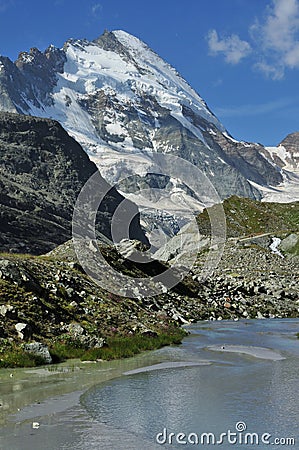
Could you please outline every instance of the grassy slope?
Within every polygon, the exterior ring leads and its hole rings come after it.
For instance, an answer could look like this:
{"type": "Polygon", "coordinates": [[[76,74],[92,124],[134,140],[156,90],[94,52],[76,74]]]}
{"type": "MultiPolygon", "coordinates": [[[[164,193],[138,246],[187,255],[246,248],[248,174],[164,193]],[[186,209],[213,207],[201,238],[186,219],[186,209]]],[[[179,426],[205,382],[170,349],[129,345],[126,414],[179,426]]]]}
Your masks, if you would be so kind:
{"type": "MultiPolygon", "coordinates": [[[[226,217],[227,227],[227,236],[232,237],[245,236],[265,233],[284,232],[294,232],[299,231],[299,202],[289,203],[268,203],[256,201],[245,198],[240,198],[235,195],[224,201],[223,205],[226,217]]],[[[204,233],[210,231],[209,218],[206,209],[197,218],[200,230],[204,233]]]]}

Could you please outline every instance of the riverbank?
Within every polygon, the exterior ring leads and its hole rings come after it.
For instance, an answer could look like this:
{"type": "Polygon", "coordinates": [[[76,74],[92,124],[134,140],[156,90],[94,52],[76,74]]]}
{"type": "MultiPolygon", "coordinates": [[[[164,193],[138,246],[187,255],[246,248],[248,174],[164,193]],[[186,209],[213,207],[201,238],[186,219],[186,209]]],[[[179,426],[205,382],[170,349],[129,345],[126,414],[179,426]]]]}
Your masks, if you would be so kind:
{"type": "MultiPolygon", "coordinates": [[[[49,347],[40,343],[35,343],[18,345],[12,341],[3,339],[0,349],[0,368],[37,367],[46,364],[59,363],[69,359],[79,358],[83,362],[109,361],[124,358],[128,358],[145,351],[153,350],[161,348],[167,345],[180,344],[183,338],[187,334],[184,329],[173,326],[174,327],[168,327],[167,331],[162,329],[160,333],[150,330],[146,333],[140,334],[133,334],[125,336],[110,336],[103,340],[102,345],[89,348],[77,338],[75,342],[71,335],[60,341],[51,343],[49,347]]],[[[77,330],[82,327],[76,325],[77,330]]]]}
{"type": "Polygon", "coordinates": [[[0,401],[0,422],[2,426],[7,422],[7,418],[12,414],[17,414],[17,421],[19,417],[25,420],[31,416],[35,417],[41,415],[41,411],[45,415],[60,411],[61,407],[70,406],[70,404],[66,405],[67,399],[73,399],[76,403],[80,394],[95,384],[103,382],[121,376],[123,372],[140,368],[145,365],[158,363],[162,361],[161,356],[154,351],[148,351],[131,358],[121,359],[110,361],[92,361],[83,362],[77,359],[69,360],[62,363],[31,368],[0,369],[0,390],[1,394],[0,401]],[[20,416],[19,411],[28,405],[32,405],[24,412],[20,416]],[[54,403],[48,402],[48,398],[55,398],[54,403]]]}
{"type": "MultiPolygon", "coordinates": [[[[146,296],[140,280],[141,293],[135,285],[136,296],[132,298],[120,296],[109,291],[111,279],[107,279],[107,290],[102,288],[92,279],[87,276],[78,262],[71,240],[60,246],[47,255],[41,256],[6,254],[0,254],[0,367],[38,366],[44,363],[57,363],[69,358],[80,358],[84,360],[111,359],[133,356],[141,351],[149,350],[181,341],[183,335],[180,326],[203,320],[228,320],[299,317],[298,267],[299,257],[296,253],[273,253],[271,242],[277,237],[267,233],[253,237],[232,238],[226,242],[222,257],[215,269],[203,281],[201,272],[205,266],[207,255],[205,251],[200,252],[194,265],[186,277],[169,291],[164,285],[163,293],[155,296],[146,296]]],[[[151,280],[153,276],[166,270],[169,262],[151,261],[145,264],[138,263],[125,259],[118,248],[101,243],[101,251],[112,267],[129,275],[128,280],[144,279],[151,280]]],[[[123,242],[127,251],[135,252],[141,244],[136,241],[123,242]]],[[[213,247],[208,254],[211,261],[218,250],[213,247]]],[[[291,234],[294,243],[297,235],[291,234]]]]}
{"type": "MultiPolygon", "coordinates": [[[[299,312],[298,269],[299,256],[290,255],[284,258],[272,253],[269,247],[272,238],[268,236],[260,238],[256,237],[244,242],[227,241],[222,258],[214,272],[205,280],[201,281],[201,271],[206,259],[206,253],[201,254],[187,277],[170,291],[153,297],[125,298],[104,290],[84,274],[77,262],[70,242],[59,247],[49,256],[35,257],[28,255],[0,255],[0,298],[4,300],[0,306],[0,352],[7,353],[11,343],[20,346],[25,343],[38,342],[49,347],[58,358],[63,346],[68,357],[81,357],[80,351],[103,347],[98,353],[104,352],[107,341],[120,338],[147,336],[159,336],[165,339],[173,333],[177,333],[181,325],[207,319],[212,320],[252,318],[269,318],[298,317],[299,312]]],[[[143,271],[132,262],[127,269],[132,276],[151,276],[153,270],[163,270],[167,267],[156,261],[155,265],[142,267],[143,271]]],[[[106,250],[111,264],[122,264],[115,249],[106,250]]]]}
{"type": "Polygon", "coordinates": [[[71,446],[82,428],[92,424],[92,420],[80,405],[80,396],[93,386],[120,377],[124,371],[134,369],[149,363],[155,363],[161,359],[149,351],[135,357],[121,360],[97,362],[93,363],[84,363],[78,360],[70,360],[59,365],[47,366],[31,369],[0,369],[0,378],[1,403],[0,412],[0,448],[8,448],[12,450],[29,450],[33,448],[47,450],[62,449],[64,444],[71,446]]]}

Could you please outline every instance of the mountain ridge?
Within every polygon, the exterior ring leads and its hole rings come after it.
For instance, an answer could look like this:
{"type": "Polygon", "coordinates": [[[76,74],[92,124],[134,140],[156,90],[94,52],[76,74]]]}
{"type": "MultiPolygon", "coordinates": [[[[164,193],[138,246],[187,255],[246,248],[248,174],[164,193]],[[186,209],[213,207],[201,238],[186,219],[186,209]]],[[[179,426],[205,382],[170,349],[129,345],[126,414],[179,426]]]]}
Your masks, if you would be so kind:
{"type": "MultiPolygon", "coordinates": [[[[69,39],[60,50],[51,45],[43,53],[36,49],[21,53],[15,64],[4,58],[0,57],[0,110],[14,109],[18,112],[37,116],[55,118],[79,142],[92,160],[96,163],[105,179],[112,184],[117,183],[121,176],[143,176],[154,171],[152,161],[144,152],[159,152],[179,156],[195,165],[208,176],[223,200],[234,194],[255,199],[261,199],[265,188],[272,190],[289,178],[288,172],[270,156],[270,152],[260,144],[237,141],[232,137],[208,107],[206,103],[178,73],[174,68],[164,61],[142,41],[121,30],[106,32],[94,41],[69,39]]],[[[169,184],[167,194],[170,199],[177,193],[176,186],[169,184]]],[[[181,195],[186,198],[186,189],[181,188],[181,195]]],[[[199,198],[198,211],[203,209],[199,198]]],[[[293,162],[297,168],[298,162],[296,157],[293,162]]]]}
{"type": "MultiPolygon", "coordinates": [[[[46,252],[71,238],[73,212],[77,197],[85,184],[92,176],[98,172],[95,164],[90,161],[87,155],[76,141],[68,135],[58,122],[48,119],[44,119],[12,113],[0,112],[0,245],[1,251],[7,251],[38,254],[46,252]]],[[[98,212],[96,228],[99,237],[111,239],[111,221],[115,210],[125,199],[115,188],[111,188],[99,174],[97,187],[107,191],[98,212]]],[[[140,227],[137,207],[132,203],[127,201],[126,207],[134,212],[135,216],[130,227],[131,237],[146,242],[147,241],[140,227]]],[[[123,226],[119,225],[121,231],[123,226]]]]}

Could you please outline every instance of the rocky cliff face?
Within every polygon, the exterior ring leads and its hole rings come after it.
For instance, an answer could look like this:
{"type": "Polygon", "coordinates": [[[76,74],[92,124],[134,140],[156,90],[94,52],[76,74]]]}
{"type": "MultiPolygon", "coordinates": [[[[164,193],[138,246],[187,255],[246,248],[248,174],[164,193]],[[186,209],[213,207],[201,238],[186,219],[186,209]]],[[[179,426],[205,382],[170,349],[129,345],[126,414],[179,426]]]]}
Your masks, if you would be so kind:
{"type": "MultiPolygon", "coordinates": [[[[36,49],[31,49],[29,53],[22,52],[15,64],[2,56],[0,63],[0,109],[46,117],[51,117],[59,121],[70,134],[77,139],[100,169],[103,176],[111,183],[115,183],[124,175],[143,175],[154,171],[152,161],[144,155],[143,150],[166,153],[182,157],[199,167],[210,179],[223,199],[233,194],[254,198],[261,198],[259,190],[251,185],[250,180],[260,185],[277,185],[282,181],[281,168],[260,155],[263,146],[236,141],[226,132],[225,128],[209,109],[204,101],[175,70],[138,39],[122,31],[106,32],[95,41],[79,40],[68,40],[61,50],[51,46],[43,53],[36,49]]],[[[177,186],[168,185],[169,197],[177,190],[177,186]]],[[[187,193],[186,187],[180,186],[182,192],[187,193]]]]}
{"type": "MultiPolygon", "coordinates": [[[[70,239],[73,210],[77,196],[86,182],[97,170],[95,164],[90,161],[87,155],[76,141],[68,135],[57,121],[9,113],[2,113],[0,115],[0,251],[8,251],[39,254],[51,250],[57,245],[70,239]]],[[[113,188],[108,193],[104,199],[98,213],[96,230],[106,237],[111,238],[110,224],[113,214],[117,206],[125,199],[113,188]]],[[[147,241],[140,227],[137,207],[127,200],[127,206],[137,214],[130,228],[131,238],[147,241]]],[[[107,190],[108,185],[100,176],[100,184],[97,188],[107,190]]]]}
{"type": "Polygon", "coordinates": [[[281,147],[285,148],[285,149],[288,154],[287,156],[289,164],[298,169],[299,167],[299,132],[295,132],[288,135],[279,145],[279,147],[281,147]]]}
{"type": "Polygon", "coordinates": [[[280,168],[288,172],[293,173],[298,174],[299,170],[299,132],[289,134],[277,147],[271,147],[261,148],[261,152],[268,161],[280,168]]]}
{"type": "Polygon", "coordinates": [[[63,72],[63,67],[66,60],[64,52],[52,46],[50,46],[45,52],[41,52],[36,48],[32,48],[29,53],[25,52],[20,53],[18,58],[14,63],[6,57],[0,56],[0,110],[7,111],[30,114],[30,106],[39,108],[42,104],[49,106],[54,103],[51,94],[53,89],[57,82],[57,73],[63,72]]]}

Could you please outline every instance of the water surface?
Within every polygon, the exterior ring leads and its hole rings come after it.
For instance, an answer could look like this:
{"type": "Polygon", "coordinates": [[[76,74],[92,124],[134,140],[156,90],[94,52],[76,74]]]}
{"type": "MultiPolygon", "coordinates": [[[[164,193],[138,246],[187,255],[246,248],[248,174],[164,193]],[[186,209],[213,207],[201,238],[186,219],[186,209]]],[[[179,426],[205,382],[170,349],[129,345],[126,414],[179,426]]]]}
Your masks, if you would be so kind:
{"type": "MultiPolygon", "coordinates": [[[[88,442],[93,442],[96,448],[118,449],[123,438],[128,449],[161,448],[154,440],[160,432],[160,443],[164,438],[166,429],[168,433],[183,433],[187,436],[191,433],[201,434],[211,432],[218,436],[228,430],[237,431],[235,427],[247,427],[247,432],[256,433],[261,436],[265,433],[271,434],[270,443],[276,438],[297,437],[299,410],[298,397],[299,341],[294,334],[298,331],[299,320],[253,320],[234,322],[204,322],[188,327],[192,334],[186,339],[181,347],[173,348],[165,348],[156,352],[169,361],[180,361],[180,364],[157,365],[157,371],[152,365],[149,369],[134,371],[121,378],[109,382],[104,385],[94,387],[82,396],[81,403],[96,424],[93,430],[94,436],[89,435],[88,442]],[[265,350],[258,353],[258,347],[270,349],[267,354],[265,350]],[[209,349],[210,346],[219,346],[219,351],[209,349]],[[213,362],[209,365],[200,364],[204,360],[213,362]],[[241,346],[242,353],[236,352],[236,346],[241,346]],[[229,346],[234,346],[233,351],[229,352],[229,346]],[[244,346],[248,352],[244,354],[244,346]]],[[[183,444],[178,444],[171,439],[172,445],[164,445],[170,448],[181,448],[183,444]]],[[[77,448],[88,448],[82,440],[77,448]]],[[[183,448],[194,448],[194,445],[186,444],[183,448]]],[[[234,447],[227,442],[225,448],[234,447]]],[[[282,448],[273,444],[270,448],[282,448]]],[[[265,443],[258,448],[267,448],[265,443]]]]}
{"type": "Polygon", "coordinates": [[[16,415],[13,436],[4,435],[4,447],[11,450],[39,448],[46,450],[60,449],[147,450],[162,448],[210,448],[214,445],[178,444],[175,440],[179,433],[184,433],[185,437],[197,435],[200,439],[203,433],[213,433],[216,439],[229,430],[236,432],[239,439],[243,438],[246,432],[257,434],[259,439],[265,432],[270,435],[270,444],[277,438],[296,438],[297,442],[295,446],[258,444],[254,445],[232,444],[225,442],[219,446],[225,450],[232,448],[273,448],[299,448],[298,425],[299,410],[298,397],[299,341],[296,337],[299,327],[299,319],[279,319],[275,320],[255,320],[211,322],[201,322],[188,327],[191,333],[180,346],[168,347],[142,355],[130,363],[121,363],[115,378],[95,384],[80,396],[80,402],[62,412],[41,413],[38,419],[41,425],[39,429],[29,428],[35,414],[28,415],[26,408],[16,415]],[[171,439],[172,444],[159,444],[156,439],[169,441],[169,433],[174,433],[175,437],[171,439]],[[239,346],[242,352],[237,352],[239,346]]]}

